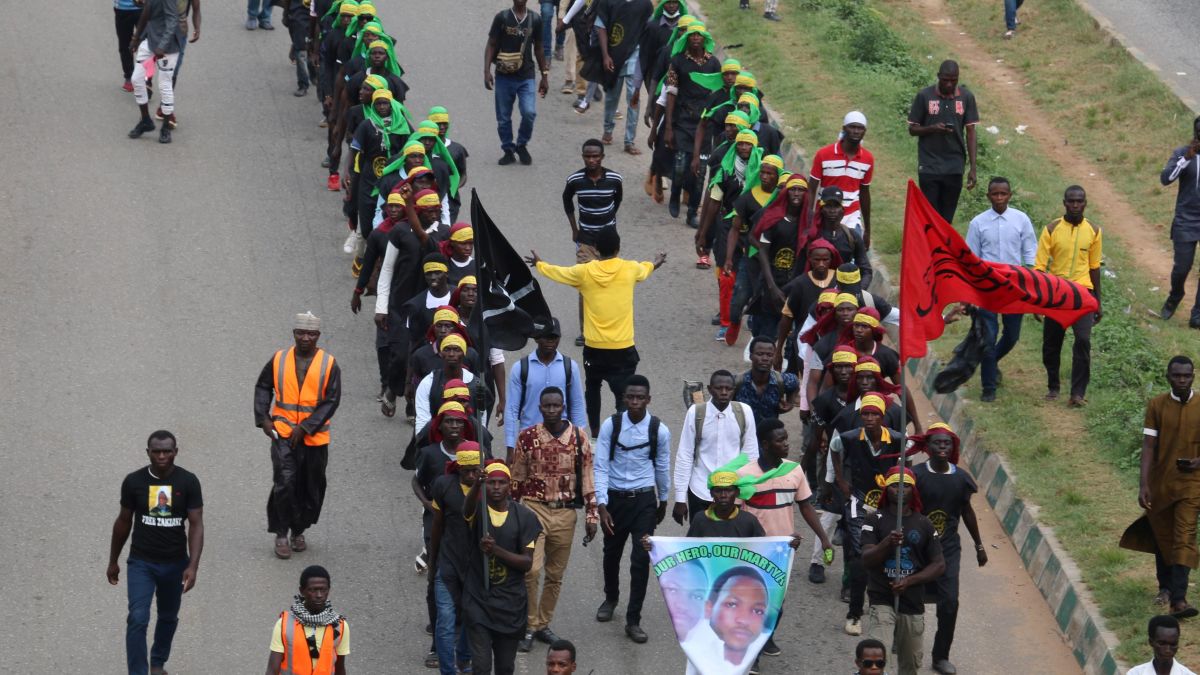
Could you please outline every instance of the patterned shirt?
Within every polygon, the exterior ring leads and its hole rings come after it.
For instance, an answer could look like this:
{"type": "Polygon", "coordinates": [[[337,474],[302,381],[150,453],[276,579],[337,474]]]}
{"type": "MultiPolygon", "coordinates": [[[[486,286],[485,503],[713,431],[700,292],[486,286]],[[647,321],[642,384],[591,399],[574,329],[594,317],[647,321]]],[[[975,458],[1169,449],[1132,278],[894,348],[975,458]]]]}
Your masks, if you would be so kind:
{"type": "Polygon", "coordinates": [[[790,399],[799,389],[799,381],[796,375],[789,373],[783,373],[781,382],[779,373],[772,371],[769,376],[769,381],[760,396],[751,374],[748,370],[739,380],[740,384],[735,393],[734,400],[747,404],[753,411],[756,424],[760,424],[764,420],[778,418],[780,414],[779,406],[785,394],[790,399]]]}
{"type": "Polygon", "coordinates": [[[578,467],[582,482],[582,491],[587,523],[599,523],[594,483],[593,454],[589,435],[568,422],[559,436],[552,435],[541,422],[520,432],[510,463],[513,483],[513,494],[517,499],[550,502],[561,501],[569,505],[576,497],[577,455],[582,455],[582,466],[578,467]]]}

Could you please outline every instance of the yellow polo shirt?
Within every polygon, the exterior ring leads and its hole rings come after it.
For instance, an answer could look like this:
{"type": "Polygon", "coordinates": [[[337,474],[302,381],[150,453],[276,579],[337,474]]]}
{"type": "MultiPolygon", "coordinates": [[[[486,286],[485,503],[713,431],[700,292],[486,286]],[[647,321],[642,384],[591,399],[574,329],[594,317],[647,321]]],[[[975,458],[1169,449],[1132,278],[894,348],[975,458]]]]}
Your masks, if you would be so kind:
{"type": "Polygon", "coordinates": [[[1089,289],[1094,289],[1089,272],[1100,268],[1102,257],[1102,245],[1101,228],[1093,226],[1085,217],[1077,226],[1059,218],[1044,229],[1039,237],[1034,268],[1067,279],[1089,289]]]}

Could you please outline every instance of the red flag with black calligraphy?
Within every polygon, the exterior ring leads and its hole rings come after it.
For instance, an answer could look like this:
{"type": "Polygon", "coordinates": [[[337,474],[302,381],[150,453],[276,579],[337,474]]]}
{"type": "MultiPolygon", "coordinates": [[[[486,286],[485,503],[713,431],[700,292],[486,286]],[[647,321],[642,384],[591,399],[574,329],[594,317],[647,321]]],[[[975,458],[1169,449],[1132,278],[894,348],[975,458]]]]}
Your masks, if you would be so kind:
{"type": "Polygon", "coordinates": [[[1083,286],[1054,275],[1018,266],[983,261],[970,250],[965,241],[934,209],[915,184],[909,180],[901,257],[900,304],[900,353],[902,361],[927,354],[927,341],[937,339],[944,331],[943,308],[953,302],[965,302],[996,313],[1040,314],[1068,326],[1087,313],[1096,311],[1099,305],[1091,292],[1083,286]]]}

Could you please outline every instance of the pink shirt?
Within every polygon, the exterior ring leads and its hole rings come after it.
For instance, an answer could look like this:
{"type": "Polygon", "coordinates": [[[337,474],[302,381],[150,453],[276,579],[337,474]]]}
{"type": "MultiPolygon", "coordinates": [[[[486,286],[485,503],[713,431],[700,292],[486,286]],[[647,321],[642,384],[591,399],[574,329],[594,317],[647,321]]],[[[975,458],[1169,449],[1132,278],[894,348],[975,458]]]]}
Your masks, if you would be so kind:
{"type": "MultiPolygon", "coordinates": [[[[743,508],[758,519],[767,536],[791,536],[795,531],[792,509],[794,504],[810,498],[812,494],[803,470],[798,465],[786,474],[773,478],[756,486],[756,493],[744,503],[743,508]]],[[[764,472],[757,461],[751,461],[737,471],[739,475],[761,476],[764,472]]]]}

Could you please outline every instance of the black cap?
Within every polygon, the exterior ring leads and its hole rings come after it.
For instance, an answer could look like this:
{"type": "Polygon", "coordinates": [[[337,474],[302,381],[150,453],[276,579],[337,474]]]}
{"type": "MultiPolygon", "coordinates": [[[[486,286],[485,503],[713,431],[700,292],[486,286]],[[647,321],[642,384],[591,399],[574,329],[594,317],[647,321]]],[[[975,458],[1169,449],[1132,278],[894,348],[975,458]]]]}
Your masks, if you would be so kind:
{"type": "Polygon", "coordinates": [[[542,317],[533,320],[533,330],[531,334],[533,338],[561,337],[561,328],[558,319],[551,317],[550,318],[542,317]]]}
{"type": "Polygon", "coordinates": [[[836,201],[841,204],[843,200],[843,192],[838,186],[826,186],[821,189],[819,198],[822,203],[829,201],[836,201]]]}

